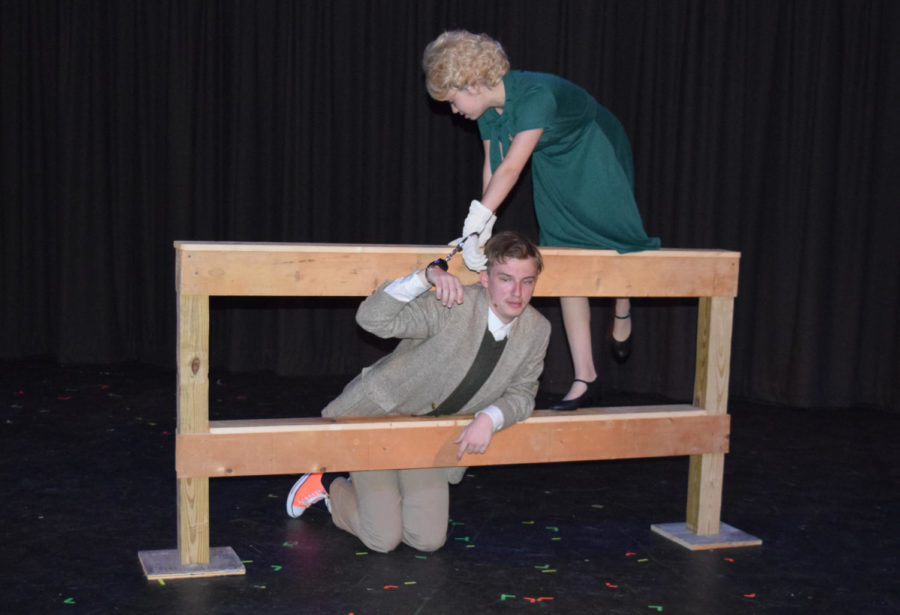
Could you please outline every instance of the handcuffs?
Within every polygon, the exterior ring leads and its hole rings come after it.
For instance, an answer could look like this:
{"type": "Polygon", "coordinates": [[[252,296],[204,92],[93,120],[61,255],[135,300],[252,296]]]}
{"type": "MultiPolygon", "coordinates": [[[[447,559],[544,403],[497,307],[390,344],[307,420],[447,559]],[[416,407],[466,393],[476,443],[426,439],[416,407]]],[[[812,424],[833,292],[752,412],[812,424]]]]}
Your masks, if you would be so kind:
{"type": "Polygon", "coordinates": [[[443,258],[436,259],[428,264],[424,269],[425,279],[430,283],[431,283],[428,277],[428,272],[430,268],[437,267],[446,273],[448,270],[448,261],[456,254],[462,250],[465,242],[474,235],[478,235],[478,233],[473,233],[461,239],[453,249],[443,258]]]}

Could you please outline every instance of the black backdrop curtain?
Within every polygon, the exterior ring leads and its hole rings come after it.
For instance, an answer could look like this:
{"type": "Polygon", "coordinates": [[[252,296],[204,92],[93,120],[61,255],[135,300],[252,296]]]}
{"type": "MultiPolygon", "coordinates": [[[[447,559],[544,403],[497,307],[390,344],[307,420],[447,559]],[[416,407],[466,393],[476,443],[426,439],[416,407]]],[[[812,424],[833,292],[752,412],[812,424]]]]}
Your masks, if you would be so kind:
{"type": "MultiPolygon", "coordinates": [[[[424,45],[445,28],[487,31],[505,43],[514,67],[557,73],[584,86],[621,118],[634,144],[638,204],[648,230],[668,247],[725,248],[743,252],[734,334],[731,394],[802,406],[867,404],[897,408],[900,397],[900,270],[898,189],[900,12],[895,1],[463,0],[55,2],[26,0],[0,3],[0,111],[2,115],[2,253],[0,359],[46,356],[65,363],[144,362],[172,366],[174,357],[173,246],[174,239],[438,244],[456,237],[470,199],[478,195],[481,150],[475,127],[426,98],[419,63],[424,45]]],[[[212,357],[214,370],[272,369],[280,373],[351,375],[386,349],[352,325],[356,300],[216,299],[213,303],[212,357]]],[[[691,398],[696,302],[635,300],[635,354],[624,367],[615,365],[599,342],[597,356],[604,383],[611,387],[691,398]]],[[[556,303],[537,302],[555,325],[543,385],[562,392],[572,375],[556,303]]],[[[536,234],[527,176],[503,210],[497,226],[536,234]]],[[[609,321],[610,302],[598,301],[593,309],[598,343],[609,321]]]]}

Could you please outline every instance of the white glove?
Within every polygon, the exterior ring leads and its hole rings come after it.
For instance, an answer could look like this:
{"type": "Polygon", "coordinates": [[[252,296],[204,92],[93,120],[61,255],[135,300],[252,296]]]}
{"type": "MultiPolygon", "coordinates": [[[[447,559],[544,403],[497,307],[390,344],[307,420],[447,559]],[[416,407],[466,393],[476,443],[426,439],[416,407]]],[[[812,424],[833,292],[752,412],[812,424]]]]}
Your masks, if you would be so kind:
{"type": "Polygon", "coordinates": [[[463,245],[462,253],[463,259],[467,268],[475,272],[479,272],[486,269],[487,261],[483,248],[472,238],[463,245]]]}
{"type": "Polygon", "coordinates": [[[464,222],[462,237],[465,238],[474,233],[479,233],[478,245],[482,248],[491,235],[492,230],[496,217],[491,211],[477,200],[472,200],[470,205],[469,212],[464,222]]]}

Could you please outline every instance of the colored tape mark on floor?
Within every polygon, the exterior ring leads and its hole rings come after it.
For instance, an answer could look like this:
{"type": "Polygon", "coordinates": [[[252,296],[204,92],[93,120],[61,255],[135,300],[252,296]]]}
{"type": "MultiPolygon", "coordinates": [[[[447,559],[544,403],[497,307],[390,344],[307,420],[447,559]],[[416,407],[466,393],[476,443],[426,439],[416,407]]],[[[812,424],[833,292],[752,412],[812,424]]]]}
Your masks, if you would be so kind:
{"type": "Polygon", "coordinates": [[[548,569],[550,565],[548,564],[544,564],[542,565],[535,565],[534,567],[537,569],[548,569]]]}
{"type": "Polygon", "coordinates": [[[606,582],[605,585],[610,588],[617,588],[620,586],[610,583],[611,582],[606,582]]]}
{"type": "Polygon", "coordinates": [[[505,594],[501,594],[501,601],[505,601],[508,598],[513,598],[517,597],[515,595],[505,594]]]}
{"type": "Polygon", "coordinates": [[[282,570],[282,566],[273,564],[271,567],[274,571],[278,571],[282,570]]]}
{"type": "Polygon", "coordinates": [[[70,597],[68,598],[67,598],[63,601],[65,605],[66,604],[72,605],[76,604],[74,598],[70,597]]]}
{"type": "Polygon", "coordinates": [[[662,606],[654,605],[648,605],[648,608],[654,609],[658,612],[664,611],[662,606]]]}

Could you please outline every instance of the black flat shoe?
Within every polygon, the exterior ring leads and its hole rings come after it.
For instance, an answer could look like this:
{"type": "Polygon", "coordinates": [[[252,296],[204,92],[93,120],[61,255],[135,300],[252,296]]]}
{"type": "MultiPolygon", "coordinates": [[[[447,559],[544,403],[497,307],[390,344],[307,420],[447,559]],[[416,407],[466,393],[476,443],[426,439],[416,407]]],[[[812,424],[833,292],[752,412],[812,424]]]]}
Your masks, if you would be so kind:
{"type": "Polygon", "coordinates": [[[557,411],[572,411],[576,410],[589,399],[593,392],[594,386],[598,381],[596,378],[591,382],[575,378],[574,382],[581,382],[587,385],[585,392],[581,395],[575,398],[567,400],[563,399],[552,405],[550,409],[557,411]]]}
{"type": "MultiPolygon", "coordinates": [[[[624,363],[630,357],[631,351],[631,340],[633,332],[625,340],[621,341],[615,339],[612,334],[612,329],[610,330],[611,352],[614,360],[619,363],[624,363]]],[[[616,314],[615,319],[628,319],[632,316],[629,314],[621,317],[616,314]]]]}

